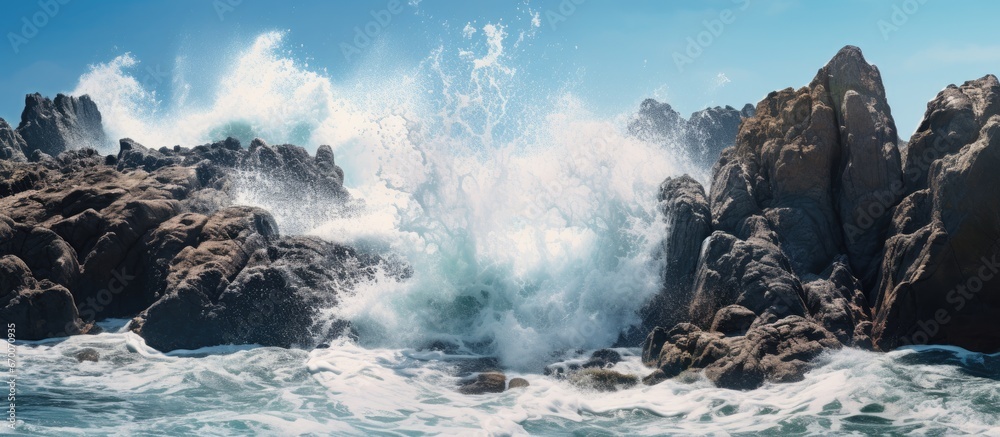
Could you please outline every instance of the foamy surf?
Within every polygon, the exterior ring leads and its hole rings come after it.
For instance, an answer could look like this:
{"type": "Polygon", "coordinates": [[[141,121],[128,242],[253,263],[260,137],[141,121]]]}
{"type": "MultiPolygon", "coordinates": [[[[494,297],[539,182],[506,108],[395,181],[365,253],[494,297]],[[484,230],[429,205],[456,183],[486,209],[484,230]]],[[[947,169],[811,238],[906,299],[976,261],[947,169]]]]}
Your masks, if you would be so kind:
{"type": "MultiPolygon", "coordinates": [[[[132,435],[136,434],[289,435],[453,434],[476,435],[570,434],[629,435],[695,434],[748,435],[762,433],[802,435],[839,434],[915,434],[920,435],[989,434],[999,425],[996,384],[983,384],[983,378],[1000,379],[997,357],[953,349],[926,347],[882,354],[849,349],[825,354],[802,382],[769,385],[750,392],[720,390],[701,377],[681,379],[609,393],[583,390],[566,381],[531,372],[508,372],[508,376],[528,378],[531,386],[499,394],[469,396],[456,393],[455,362],[472,357],[403,349],[365,347],[344,339],[312,352],[275,348],[234,347],[165,354],[147,351],[139,337],[125,331],[20,346],[23,405],[27,405],[17,429],[30,435],[132,435]],[[82,348],[93,348],[101,354],[100,362],[77,362],[73,355],[82,348]]],[[[624,373],[645,373],[635,350],[622,350],[625,359],[613,368],[624,373]]],[[[587,353],[562,357],[571,360],[587,353]]]]}

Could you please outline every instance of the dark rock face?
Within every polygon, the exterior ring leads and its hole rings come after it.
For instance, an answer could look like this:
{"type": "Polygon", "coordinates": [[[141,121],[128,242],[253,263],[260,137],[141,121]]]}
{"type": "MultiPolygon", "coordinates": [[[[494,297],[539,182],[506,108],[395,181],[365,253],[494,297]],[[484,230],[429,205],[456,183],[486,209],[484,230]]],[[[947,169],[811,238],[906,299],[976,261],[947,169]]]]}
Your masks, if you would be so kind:
{"type": "Polygon", "coordinates": [[[36,281],[31,270],[18,256],[4,255],[0,257],[0,319],[5,323],[15,323],[19,340],[39,340],[55,336],[62,336],[83,333],[89,330],[80,319],[71,294],[66,288],[49,280],[36,281]]]}
{"type": "Polygon", "coordinates": [[[277,239],[270,217],[261,211],[245,208],[231,208],[215,214],[206,221],[198,247],[190,247],[173,260],[168,276],[170,293],[139,315],[132,328],[152,346],[164,350],[199,347],[220,344],[255,344],[286,347],[294,346],[314,347],[313,338],[337,336],[347,328],[346,322],[336,322],[328,326],[322,325],[316,317],[319,310],[337,305],[338,295],[362,280],[371,280],[381,259],[359,253],[353,249],[318,240],[296,237],[277,239]],[[228,239],[218,232],[236,233],[236,239],[228,239]],[[229,257],[218,257],[218,253],[230,253],[229,257]],[[211,264],[205,264],[204,259],[212,259],[211,264]]]}
{"type": "Polygon", "coordinates": [[[697,181],[685,175],[677,178],[669,178],[661,185],[659,197],[661,210],[666,220],[667,236],[663,242],[663,255],[666,261],[663,274],[664,280],[664,291],[655,297],[641,312],[645,332],[656,326],[670,326],[686,319],[688,306],[692,298],[692,290],[702,243],[711,231],[711,217],[704,189],[697,181]]]}
{"type": "Polygon", "coordinates": [[[4,120],[0,118],[0,160],[6,160],[19,162],[23,162],[27,160],[24,150],[27,146],[23,138],[4,120]]]}
{"type": "Polygon", "coordinates": [[[710,331],[720,333],[726,336],[741,336],[746,334],[757,318],[757,314],[745,307],[738,305],[730,305],[716,312],[711,326],[710,331]]]}
{"type": "Polygon", "coordinates": [[[693,113],[689,119],[685,119],[667,103],[661,103],[653,99],[646,99],[641,104],[639,110],[629,123],[628,130],[630,134],[641,139],[673,146],[674,151],[684,153],[697,166],[708,169],[715,163],[722,151],[734,144],[742,120],[754,116],[755,108],[748,103],[741,111],[730,106],[709,108],[693,113]]]}
{"type": "Polygon", "coordinates": [[[980,352],[1000,351],[1000,332],[996,329],[1000,305],[1000,231],[1000,206],[995,189],[1000,186],[1000,88],[997,78],[991,75],[959,86],[950,86],[929,103],[924,120],[911,140],[905,162],[906,197],[891,213],[891,223],[878,282],[872,300],[876,302],[873,337],[880,348],[889,349],[908,344],[949,344],[980,352]]]}
{"type": "Polygon", "coordinates": [[[74,97],[58,94],[54,101],[37,94],[26,95],[25,106],[17,131],[27,144],[24,154],[29,155],[36,149],[53,157],[66,150],[84,148],[100,148],[108,144],[103,130],[102,117],[95,103],[87,96],[74,97]]]}

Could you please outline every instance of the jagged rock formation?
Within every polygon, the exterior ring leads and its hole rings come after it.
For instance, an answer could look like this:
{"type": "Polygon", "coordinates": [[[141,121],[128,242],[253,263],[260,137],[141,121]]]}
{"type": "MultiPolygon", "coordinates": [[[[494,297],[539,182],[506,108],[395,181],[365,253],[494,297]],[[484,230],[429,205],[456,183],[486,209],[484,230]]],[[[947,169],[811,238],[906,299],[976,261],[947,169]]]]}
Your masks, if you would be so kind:
{"type": "MultiPolygon", "coordinates": [[[[349,197],[342,186],[343,174],[328,147],[322,147],[315,158],[296,145],[269,146],[257,139],[248,151],[235,139],[189,148],[151,150],[127,138],[121,141],[118,155],[102,156],[90,148],[77,149],[81,136],[77,131],[101,132],[99,116],[89,99],[59,96],[54,103],[37,96],[29,96],[25,126],[33,162],[11,159],[0,160],[0,292],[0,319],[18,323],[18,337],[28,340],[90,332],[94,321],[110,317],[136,317],[131,327],[152,346],[163,350],[188,349],[227,343],[253,343],[276,346],[309,345],[318,334],[337,334],[346,328],[346,322],[316,318],[319,309],[337,304],[337,294],[374,275],[376,266],[392,264],[398,276],[409,274],[404,268],[381,257],[313,238],[281,236],[272,216],[262,209],[231,205],[234,179],[250,177],[267,178],[281,189],[292,184],[297,191],[342,202],[349,197]],[[53,156],[46,153],[64,147],[73,148],[53,156]]],[[[18,138],[16,131],[5,137],[0,125],[0,139],[18,138]]]]}
{"type": "Polygon", "coordinates": [[[23,162],[27,159],[23,151],[27,147],[23,139],[4,119],[0,118],[0,160],[7,160],[19,162],[23,162]]]}
{"type": "Polygon", "coordinates": [[[74,97],[58,94],[54,101],[37,94],[26,95],[25,105],[17,131],[27,144],[24,153],[29,156],[37,150],[52,157],[72,148],[101,148],[107,144],[107,139],[103,130],[102,117],[96,105],[87,95],[74,97]]]}
{"type": "Polygon", "coordinates": [[[664,284],[664,292],[657,295],[640,311],[644,323],[641,332],[646,332],[657,326],[671,326],[687,319],[687,308],[692,299],[692,290],[703,240],[711,233],[711,217],[704,189],[698,182],[685,175],[677,178],[669,178],[661,184],[659,196],[661,210],[665,216],[668,233],[662,244],[663,256],[666,261],[663,274],[664,284]]]}
{"type": "Polygon", "coordinates": [[[629,120],[628,131],[632,135],[645,140],[668,145],[675,152],[686,154],[689,159],[698,166],[708,169],[714,164],[723,150],[734,145],[741,121],[754,115],[756,109],[750,104],[746,104],[741,111],[730,106],[709,108],[693,113],[689,119],[685,119],[667,103],[661,103],[653,99],[646,99],[641,103],[639,111],[629,120]]]}
{"type": "MultiPolygon", "coordinates": [[[[806,87],[773,92],[758,104],[756,114],[742,121],[735,147],[725,150],[715,166],[707,203],[696,195],[661,195],[668,222],[667,248],[684,241],[685,250],[667,250],[667,272],[664,290],[643,314],[646,325],[658,324],[644,344],[644,362],[659,369],[647,379],[655,381],[697,368],[722,387],[753,388],[767,381],[790,381],[801,377],[809,360],[823,350],[845,346],[888,349],[904,344],[934,342],[992,352],[1000,349],[1000,336],[993,327],[1000,312],[1000,281],[989,282],[1000,270],[1000,203],[988,187],[1000,187],[1000,86],[993,75],[946,90],[929,103],[926,118],[902,154],[878,69],[866,62],[858,48],[849,46],[841,50],[806,87]],[[687,317],[671,329],[665,321],[663,302],[686,303],[687,317]],[[700,247],[692,283],[692,250],[700,247]],[[702,225],[704,208],[708,208],[709,231],[702,225]]],[[[701,187],[686,178],[667,179],[665,187],[684,179],[685,193],[700,193],[701,187]]]]}
{"type": "Polygon", "coordinates": [[[879,348],[889,349],[908,344],[949,344],[980,352],[994,352],[1000,349],[1000,330],[996,329],[1000,312],[1000,237],[1000,204],[996,191],[1000,183],[1000,83],[995,76],[989,75],[961,86],[949,86],[929,103],[924,120],[910,142],[904,169],[906,198],[883,215],[891,218],[878,282],[871,297],[876,309],[874,335],[879,348]]]}

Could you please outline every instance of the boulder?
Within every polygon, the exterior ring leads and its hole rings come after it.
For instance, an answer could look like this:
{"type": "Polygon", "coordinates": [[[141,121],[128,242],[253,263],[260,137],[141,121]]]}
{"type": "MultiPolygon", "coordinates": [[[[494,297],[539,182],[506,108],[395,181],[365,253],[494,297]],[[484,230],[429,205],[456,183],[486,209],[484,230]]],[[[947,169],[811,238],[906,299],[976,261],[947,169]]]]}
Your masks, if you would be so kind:
{"type": "Polygon", "coordinates": [[[29,341],[85,333],[88,329],[80,319],[71,293],[63,286],[47,280],[37,281],[31,270],[19,257],[11,255],[1,255],[0,260],[0,318],[6,327],[9,322],[15,324],[17,339],[29,341]]]}
{"type": "Polygon", "coordinates": [[[160,168],[179,163],[182,159],[172,156],[169,152],[165,153],[150,149],[129,138],[126,138],[119,141],[120,150],[116,158],[117,169],[120,171],[127,169],[142,169],[148,172],[154,171],[160,168]]]}
{"type": "Polygon", "coordinates": [[[476,395],[490,393],[502,393],[506,387],[506,377],[503,373],[495,372],[480,373],[470,380],[464,381],[459,387],[458,391],[463,394],[470,395],[476,395]]]}
{"type": "Polygon", "coordinates": [[[804,284],[807,307],[814,320],[836,336],[839,341],[846,345],[870,349],[872,347],[871,334],[871,312],[866,300],[861,283],[853,276],[845,257],[839,257],[823,274],[804,284]]]}
{"type": "Polygon", "coordinates": [[[508,384],[508,390],[519,388],[525,388],[530,386],[529,382],[525,379],[521,378],[512,378],[508,384]]]}
{"type": "Polygon", "coordinates": [[[689,320],[704,328],[709,327],[718,311],[729,305],[741,305],[759,316],[768,313],[782,318],[791,315],[803,316],[807,314],[803,298],[804,292],[798,278],[792,271],[791,264],[779,247],[764,239],[755,237],[745,241],[728,234],[717,231],[706,241],[701,263],[698,268],[694,289],[694,296],[690,306],[689,320]]]}
{"type": "MultiPolygon", "coordinates": [[[[755,113],[741,121],[734,147],[722,152],[712,171],[712,184],[707,200],[711,233],[700,247],[687,317],[671,329],[667,323],[649,333],[643,348],[643,362],[660,370],[646,378],[651,383],[697,369],[721,387],[754,388],[768,381],[780,382],[800,379],[810,360],[824,350],[845,345],[872,348],[872,286],[879,281],[885,235],[894,227],[915,229],[931,220],[917,217],[893,226],[890,213],[903,199],[903,161],[898,146],[899,140],[878,69],[866,61],[857,47],[848,46],[840,50],[806,87],[772,92],[757,105],[755,113]]],[[[908,202],[905,211],[922,212],[931,210],[927,196],[917,196],[908,202]]],[[[702,238],[701,230],[684,233],[693,238],[702,238]]],[[[666,242],[678,238],[668,231],[666,242]]]]}
{"type": "Polygon", "coordinates": [[[688,120],[686,128],[686,134],[688,146],[697,151],[698,165],[705,168],[711,168],[719,158],[723,150],[733,146],[741,124],[743,120],[754,115],[755,111],[754,105],[746,104],[741,111],[730,106],[709,108],[693,113],[688,120]]]}

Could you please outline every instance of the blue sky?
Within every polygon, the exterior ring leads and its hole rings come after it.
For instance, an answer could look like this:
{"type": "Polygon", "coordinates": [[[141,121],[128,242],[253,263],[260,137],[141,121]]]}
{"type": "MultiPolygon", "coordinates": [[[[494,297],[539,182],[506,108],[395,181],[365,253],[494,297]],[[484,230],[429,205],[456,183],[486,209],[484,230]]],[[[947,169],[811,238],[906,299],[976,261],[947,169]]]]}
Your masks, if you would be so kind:
{"type": "MultiPolygon", "coordinates": [[[[416,64],[466,25],[503,24],[512,29],[530,29],[533,16],[538,18],[537,28],[518,54],[523,78],[544,90],[570,89],[597,112],[611,115],[633,110],[643,98],[652,96],[668,101],[685,114],[709,105],[756,103],[771,90],[805,85],[838,49],[846,44],[860,45],[869,61],[879,65],[902,137],[908,137],[919,122],[927,102],[943,87],[1000,71],[999,1],[947,2],[943,0],[871,0],[815,1],[793,0],[629,1],[585,0],[487,1],[403,0],[385,27],[379,25],[372,47],[365,47],[345,59],[343,44],[351,44],[357,30],[373,22],[373,16],[393,5],[393,0],[347,1],[175,0],[126,1],[44,0],[3,2],[0,26],[5,42],[0,51],[0,116],[17,124],[25,93],[38,91],[48,95],[71,90],[88,67],[130,51],[146,70],[170,76],[180,55],[206,72],[227,68],[216,61],[268,30],[285,30],[291,56],[336,79],[364,76],[365,70],[416,64]]],[[[150,82],[161,93],[169,93],[169,80],[150,82]]]]}

